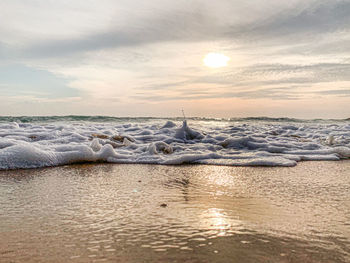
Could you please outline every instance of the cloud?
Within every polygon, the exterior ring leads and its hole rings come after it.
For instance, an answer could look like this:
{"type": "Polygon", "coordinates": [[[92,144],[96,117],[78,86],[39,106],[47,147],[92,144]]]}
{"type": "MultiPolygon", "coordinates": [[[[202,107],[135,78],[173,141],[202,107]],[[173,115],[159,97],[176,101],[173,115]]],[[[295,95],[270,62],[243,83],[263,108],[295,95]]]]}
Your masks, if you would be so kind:
{"type": "Polygon", "coordinates": [[[242,74],[251,75],[261,76],[268,75],[273,75],[275,79],[273,80],[261,81],[260,84],[291,83],[316,83],[338,81],[350,81],[350,63],[317,63],[308,65],[298,64],[257,64],[246,69],[242,74]],[[293,74],[296,74],[303,77],[293,77],[293,74]],[[280,79],[279,75],[286,76],[281,78],[280,79]]]}
{"type": "Polygon", "coordinates": [[[319,94],[326,95],[330,95],[343,96],[350,97],[350,88],[346,89],[332,89],[320,91],[317,91],[314,93],[319,94]]]}
{"type": "Polygon", "coordinates": [[[167,9],[163,5],[159,10],[150,8],[151,16],[131,16],[127,25],[123,22],[107,29],[77,35],[76,37],[69,36],[51,39],[46,41],[41,39],[20,50],[23,56],[36,57],[55,57],[83,52],[115,48],[145,45],[155,43],[174,41],[183,42],[191,41],[232,40],[239,43],[241,41],[245,42],[252,39],[263,41],[290,41],[292,36],[299,37],[288,44],[297,44],[301,41],[311,41],[316,36],[337,31],[350,32],[350,1],[335,1],[311,1],[308,6],[300,10],[293,7],[282,10],[264,20],[259,17],[247,22],[242,17],[240,21],[236,21],[229,16],[220,17],[216,12],[209,10],[210,6],[197,4],[189,6],[183,3],[173,9],[167,9]]]}
{"type": "Polygon", "coordinates": [[[220,90],[216,89],[208,90],[202,90],[200,89],[196,90],[190,89],[192,90],[178,90],[170,94],[172,95],[159,93],[155,94],[144,93],[140,92],[135,95],[131,96],[133,98],[137,100],[144,101],[172,101],[177,100],[181,101],[188,100],[218,99],[236,98],[249,99],[261,99],[284,100],[296,100],[304,98],[295,90],[291,90],[287,88],[283,87],[261,88],[256,89],[252,90],[244,91],[235,90],[235,86],[233,84],[231,87],[220,90]]]}
{"type": "Polygon", "coordinates": [[[169,41],[197,41],[206,40],[209,38],[220,38],[220,33],[208,16],[204,14],[201,10],[194,10],[180,13],[176,13],[167,11],[157,17],[153,17],[138,21],[130,21],[131,25],[122,29],[118,27],[106,31],[88,34],[84,36],[75,38],[57,39],[36,43],[27,47],[21,51],[24,56],[35,57],[53,57],[91,51],[115,48],[129,47],[169,41]]]}
{"type": "Polygon", "coordinates": [[[240,68],[235,73],[229,70],[225,73],[207,74],[200,76],[188,76],[186,80],[174,82],[165,82],[139,87],[138,90],[147,90],[156,92],[164,90],[175,91],[186,89],[190,91],[194,90],[199,85],[206,87],[214,86],[218,92],[225,91],[233,87],[236,89],[253,90],[257,90],[261,87],[284,85],[286,91],[295,85],[306,88],[313,84],[346,81],[350,81],[350,63],[319,63],[304,65],[306,64],[291,64],[271,63],[269,64],[255,64],[240,68]]]}
{"type": "Polygon", "coordinates": [[[291,9],[286,12],[282,12],[275,17],[270,18],[266,24],[257,29],[265,33],[269,33],[277,35],[294,34],[304,34],[308,32],[313,34],[320,33],[333,32],[339,30],[350,30],[350,1],[328,0],[324,1],[311,2],[307,8],[298,12],[291,12],[291,9]]]}

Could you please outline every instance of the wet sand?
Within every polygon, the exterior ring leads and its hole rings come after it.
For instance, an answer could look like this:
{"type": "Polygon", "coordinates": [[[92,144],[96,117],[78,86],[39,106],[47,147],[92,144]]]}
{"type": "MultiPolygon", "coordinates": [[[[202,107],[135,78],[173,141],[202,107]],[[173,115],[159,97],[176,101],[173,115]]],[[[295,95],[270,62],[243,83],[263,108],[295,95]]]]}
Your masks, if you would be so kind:
{"type": "Polygon", "coordinates": [[[143,165],[90,164],[30,170],[0,171],[0,262],[350,262],[350,161],[333,162],[301,162],[295,167],[231,167],[200,165],[171,166],[143,165]]]}

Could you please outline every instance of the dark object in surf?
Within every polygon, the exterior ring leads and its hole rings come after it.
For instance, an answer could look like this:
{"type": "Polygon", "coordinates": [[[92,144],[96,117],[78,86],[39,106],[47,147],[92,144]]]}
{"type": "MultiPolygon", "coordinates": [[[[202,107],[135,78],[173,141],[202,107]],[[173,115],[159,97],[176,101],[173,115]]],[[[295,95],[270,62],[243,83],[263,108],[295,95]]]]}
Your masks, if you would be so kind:
{"type": "Polygon", "coordinates": [[[132,138],[128,136],[119,135],[115,135],[110,138],[116,141],[123,142],[125,138],[132,142],[136,141],[132,138]]]}
{"type": "Polygon", "coordinates": [[[110,137],[104,134],[96,134],[94,133],[90,135],[94,138],[104,139],[108,139],[110,137]]]}

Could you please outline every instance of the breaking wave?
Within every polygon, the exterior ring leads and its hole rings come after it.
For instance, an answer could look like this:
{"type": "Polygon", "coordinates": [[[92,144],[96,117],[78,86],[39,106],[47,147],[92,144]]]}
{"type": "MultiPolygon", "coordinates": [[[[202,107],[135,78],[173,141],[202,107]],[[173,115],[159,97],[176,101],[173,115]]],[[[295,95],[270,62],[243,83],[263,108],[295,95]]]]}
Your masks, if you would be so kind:
{"type": "Polygon", "coordinates": [[[0,169],[34,168],[69,164],[83,162],[138,163],[161,164],[208,164],[242,166],[295,166],[298,161],[319,160],[338,160],[350,157],[350,122],[345,120],[313,120],[309,121],[284,118],[273,119],[269,118],[218,119],[193,118],[186,121],[177,118],[171,119],[147,118],[125,118],[90,116],[53,116],[49,117],[0,117],[0,169]]]}

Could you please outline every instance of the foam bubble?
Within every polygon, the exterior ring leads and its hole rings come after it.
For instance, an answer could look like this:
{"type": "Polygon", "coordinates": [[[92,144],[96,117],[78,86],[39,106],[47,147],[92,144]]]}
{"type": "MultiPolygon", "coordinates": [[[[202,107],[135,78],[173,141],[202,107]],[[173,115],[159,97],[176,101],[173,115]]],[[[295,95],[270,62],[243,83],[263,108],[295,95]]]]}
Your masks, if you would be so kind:
{"type": "Polygon", "coordinates": [[[347,122],[330,123],[300,122],[294,121],[290,123],[274,121],[254,122],[241,122],[198,120],[192,120],[188,126],[187,120],[177,124],[173,121],[155,120],[142,120],[130,122],[126,118],[124,122],[86,122],[82,121],[62,123],[19,123],[14,122],[0,123],[0,169],[32,168],[61,165],[82,162],[144,163],[161,164],[177,164],[192,163],[249,166],[292,166],[303,160],[337,160],[350,158],[350,126],[347,122]]]}

